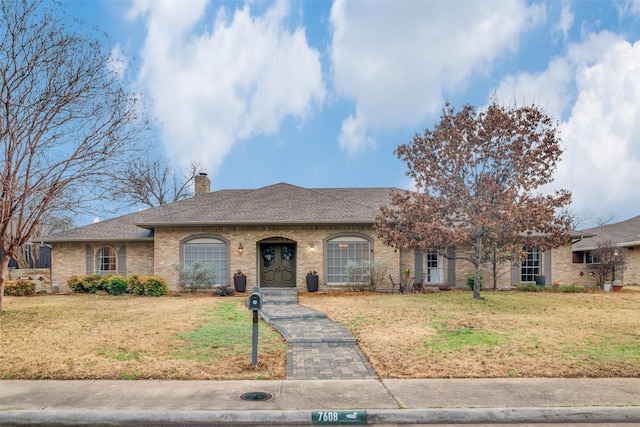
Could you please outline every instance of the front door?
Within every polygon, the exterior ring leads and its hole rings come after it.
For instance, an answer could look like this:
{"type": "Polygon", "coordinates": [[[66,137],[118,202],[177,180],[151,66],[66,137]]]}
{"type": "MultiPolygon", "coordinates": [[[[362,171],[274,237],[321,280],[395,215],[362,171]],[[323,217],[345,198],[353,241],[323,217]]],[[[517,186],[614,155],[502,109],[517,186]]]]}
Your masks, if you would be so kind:
{"type": "Polygon", "coordinates": [[[261,243],[260,248],[261,263],[260,270],[260,286],[269,287],[296,287],[296,271],[295,267],[296,261],[295,259],[296,247],[295,243],[261,243]]]}

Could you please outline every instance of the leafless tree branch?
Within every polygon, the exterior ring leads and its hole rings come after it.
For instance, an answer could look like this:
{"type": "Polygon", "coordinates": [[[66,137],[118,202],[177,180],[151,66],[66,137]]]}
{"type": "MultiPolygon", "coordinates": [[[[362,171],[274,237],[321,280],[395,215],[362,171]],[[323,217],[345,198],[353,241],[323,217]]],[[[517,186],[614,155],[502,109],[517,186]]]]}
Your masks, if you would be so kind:
{"type": "Polygon", "coordinates": [[[0,141],[4,160],[1,179],[0,233],[3,255],[0,265],[0,313],[2,309],[2,297],[8,262],[20,246],[31,238],[45,219],[77,211],[89,202],[93,189],[107,187],[106,172],[116,167],[125,154],[133,150],[142,122],[139,116],[139,98],[127,89],[110,67],[109,54],[100,38],[90,38],[76,30],[81,23],[69,21],[58,5],[51,7],[42,1],[2,0],[0,6],[0,141]]]}

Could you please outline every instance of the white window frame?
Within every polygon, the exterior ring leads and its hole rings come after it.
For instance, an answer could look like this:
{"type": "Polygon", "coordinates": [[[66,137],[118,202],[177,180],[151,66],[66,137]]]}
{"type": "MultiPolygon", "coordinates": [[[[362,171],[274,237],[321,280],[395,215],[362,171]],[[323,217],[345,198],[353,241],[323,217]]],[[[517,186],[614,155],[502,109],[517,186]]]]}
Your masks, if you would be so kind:
{"type": "Polygon", "coordinates": [[[524,283],[531,282],[535,282],[535,276],[541,274],[542,274],[542,251],[537,248],[523,248],[526,255],[521,263],[520,270],[520,282],[524,283]]]}
{"type": "Polygon", "coordinates": [[[368,267],[364,263],[370,263],[372,259],[372,243],[370,239],[356,235],[340,235],[326,240],[325,244],[326,264],[326,276],[327,284],[348,284],[347,262],[351,260],[362,263],[363,274],[368,273],[363,270],[368,267]]]}
{"type": "Polygon", "coordinates": [[[104,246],[99,248],[96,254],[96,272],[100,275],[118,274],[116,273],[118,272],[117,267],[118,255],[116,249],[110,246],[104,246]],[[109,251],[111,253],[105,256],[105,251],[109,251]],[[113,267],[108,269],[103,269],[104,266],[113,267]]]}
{"type": "Polygon", "coordinates": [[[445,282],[444,261],[444,257],[436,251],[428,250],[423,256],[423,260],[424,264],[423,269],[424,283],[435,284],[441,284],[445,282]]]}
{"type": "Polygon", "coordinates": [[[216,269],[216,278],[219,284],[227,285],[229,273],[229,244],[224,240],[213,237],[195,237],[183,241],[182,248],[182,254],[183,262],[186,267],[195,262],[201,262],[205,264],[213,265],[216,269]]]}

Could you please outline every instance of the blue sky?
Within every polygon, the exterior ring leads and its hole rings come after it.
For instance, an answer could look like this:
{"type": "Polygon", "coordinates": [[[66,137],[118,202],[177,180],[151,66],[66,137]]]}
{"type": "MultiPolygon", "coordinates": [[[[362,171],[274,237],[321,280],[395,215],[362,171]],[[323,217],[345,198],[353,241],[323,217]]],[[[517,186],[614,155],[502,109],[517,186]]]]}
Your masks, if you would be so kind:
{"type": "Polygon", "coordinates": [[[640,214],[640,0],[527,2],[511,1],[226,1],[111,1],[65,1],[66,10],[109,34],[113,54],[127,63],[122,73],[150,103],[150,115],[156,118],[160,154],[183,166],[195,159],[201,162],[210,176],[213,190],[229,188],[256,188],[281,182],[308,187],[389,187],[412,188],[404,167],[392,151],[437,121],[445,100],[459,107],[467,102],[482,108],[494,93],[503,104],[539,104],[558,120],[564,153],[552,188],[567,188],[573,192],[573,211],[595,219],[613,214],[618,221],[640,214]]]}

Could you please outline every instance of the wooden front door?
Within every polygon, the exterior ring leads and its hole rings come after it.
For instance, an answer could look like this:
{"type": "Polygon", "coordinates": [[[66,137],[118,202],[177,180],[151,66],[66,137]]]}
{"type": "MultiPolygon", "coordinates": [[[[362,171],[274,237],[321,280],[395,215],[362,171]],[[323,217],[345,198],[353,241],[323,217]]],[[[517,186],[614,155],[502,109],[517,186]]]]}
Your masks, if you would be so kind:
{"type": "Polygon", "coordinates": [[[269,287],[296,287],[296,262],[295,258],[296,254],[296,247],[295,243],[264,243],[260,245],[260,286],[269,287]]]}

